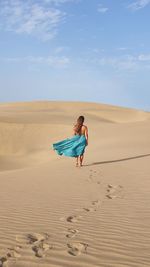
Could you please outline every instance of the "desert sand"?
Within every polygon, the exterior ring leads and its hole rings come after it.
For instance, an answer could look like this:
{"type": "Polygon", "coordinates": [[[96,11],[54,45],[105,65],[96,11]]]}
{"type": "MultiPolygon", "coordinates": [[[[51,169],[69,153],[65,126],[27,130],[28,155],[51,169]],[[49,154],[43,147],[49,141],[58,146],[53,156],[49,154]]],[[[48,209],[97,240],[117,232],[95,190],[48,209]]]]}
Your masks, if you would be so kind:
{"type": "Polygon", "coordinates": [[[119,267],[141,267],[150,266],[150,126],[150,112],[95,103],[40,101],[38,102],[25,102],[0,104],[0,266],[7,267],[119,267]],[[86,150],[83,168],[75,168],[75,159],[59,156],[52,150],[52,143],[71,137],[73,133],[72,128],[79,115],[85,115],[85,123],[89,128],[89,144],[86,150]]]}

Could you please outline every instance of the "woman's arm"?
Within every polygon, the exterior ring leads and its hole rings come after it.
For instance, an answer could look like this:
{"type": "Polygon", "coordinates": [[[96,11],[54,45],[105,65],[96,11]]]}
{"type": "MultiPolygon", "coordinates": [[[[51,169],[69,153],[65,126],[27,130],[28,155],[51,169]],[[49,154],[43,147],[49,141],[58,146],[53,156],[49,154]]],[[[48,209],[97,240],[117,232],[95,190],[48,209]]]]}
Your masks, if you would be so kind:
{"type": "Polygon", "coordinates": [[[88,146],[88,128],[86,126],[85,132],[85,136],[87,144],[88,146]]]}

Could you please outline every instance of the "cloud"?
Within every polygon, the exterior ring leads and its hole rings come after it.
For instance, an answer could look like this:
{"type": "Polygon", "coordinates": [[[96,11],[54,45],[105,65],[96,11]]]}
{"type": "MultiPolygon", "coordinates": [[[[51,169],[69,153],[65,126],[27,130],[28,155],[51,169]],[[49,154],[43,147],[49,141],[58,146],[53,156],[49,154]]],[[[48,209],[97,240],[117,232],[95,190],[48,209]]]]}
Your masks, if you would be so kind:
{"type": "Polygon", "coordinates": [[[128,47],[117,47],[119,48],[115,48],[120,51],[125,51],[129,49],[128,47]]]}
{"type": "Polygon", "coordinates": [[[0,22],[1,30],[9,31],[14,32],[18,34],[25,34],[29,35],[34,36],[39,39],[44,41],[52,39],[56,36],[59,25],[65,21],[66,14],[56,7],[52,6],[52,2],[56,4],[59,2],[63,3],[68,0],[56,1],[49,1],[49,5],[47,0],[47,5],[42,2],[30,0],[23,1],[21,0],[1,0],[0,5],[0,16],[1,18],[0,22]]]}
{"type": "Polygon", "coordinates": [[[139,10],[145,7],[149,4],[150,4],[150,0],[136,0],[138,1],[131,3],[132,4],[128,5],[128,9],[129,8],[134,11],[139,10]]]}
{"type": "Polygon", "coordinates": [[[150,54],[133,55],[125,55],[127,54],[120,56],[109,57],[105,56],[93,59],[92,58],[92,63],[96,64],[96,65],[108,68],[111,68],[117,71],[135,71],[145,69],[150,67],[150,54]]]}
{"type": "Polygon", "coordinates": [[[98,7],[98,9],[97,9],[99,13],[105,13],[109,10],[108,9],[107,7],[103,7],[102,4],[99,4],[98,7]]]}
{"type": "Polygon", "coordinates": [[[59,46],[55,48],[54,52],[55,54],[59,54],[63,52],[64,52],[64,51],[69,49],[69,47],[65,46],[59,46]]]}
{"type": "Polygon", "coordinates": [[[108,57],[106,56],[98,58],[93,60],[93,62],[99,65],[105,67],[103,66],[114,68],[112,69],[121,70],[133,70],[137,67],[137,63],[134,57],[129,55],[125,56],[117,57],[118,56],[110,57],[112,56],[108,57]]]}
{"type": "Polygon", "coordinates": [[[141,61],[150,61],[150,54],[142,54],[138,56],[138,60],[141,61]]]}
{"type": "Polygon", "coordinates": [[[46,57],[40,56],[35,57],[33,56],[29,56],[25,57],[11,57],[1,58],[0,61],[2,61],[6,63],[19,63],[24,64],[22,63],[31,64],[34,66],[37,65],[45,65],[49,67],[56,68],[65,68],[69,65],[70,61],[70,59],[68,57],[64,56],[59,57],[55,56],[50,56],[46,57]]]}
{"type": "MultiPolygon", "coordinates": [[[[45,3],[48,3],[56,5],[60,5],[66,3],[70,3],[76,0],[44,0],[45,3]]],[[[80,1],[78,0],[77,0],[75,1],[80,1]]]]}

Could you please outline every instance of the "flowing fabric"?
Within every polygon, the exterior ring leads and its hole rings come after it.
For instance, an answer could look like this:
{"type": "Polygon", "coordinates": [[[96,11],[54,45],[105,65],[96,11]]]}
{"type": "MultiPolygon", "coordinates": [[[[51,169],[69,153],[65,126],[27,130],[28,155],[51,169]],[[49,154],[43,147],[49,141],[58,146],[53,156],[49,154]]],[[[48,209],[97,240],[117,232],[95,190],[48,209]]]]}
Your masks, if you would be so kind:
{"type": "Polygon", "coordinates": [[[64,155],[70,157],[76,157],[80,155],[83,155],[85,148],[87,144],[86,139],[84,135],[81,135],[77,134],[70,138],[68,138],[66,139],[53,144],[53,149],[56,150],[57,154],[60,155],[64,155]]]}

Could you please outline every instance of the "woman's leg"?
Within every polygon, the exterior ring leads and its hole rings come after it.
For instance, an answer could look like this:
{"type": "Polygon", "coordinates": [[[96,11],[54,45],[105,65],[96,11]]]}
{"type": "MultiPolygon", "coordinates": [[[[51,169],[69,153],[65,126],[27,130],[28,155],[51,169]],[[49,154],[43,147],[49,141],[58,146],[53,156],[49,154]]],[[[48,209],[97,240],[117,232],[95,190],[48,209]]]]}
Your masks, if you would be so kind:
{"type": "Polygon", "coordinates": [[[76,167],[78,167],[79,163],[78,162],[79,156],[77,156],[76,159],[76,167]]]}
{"type": "Polygon", "coordinates": [[[83,158],[84,158],[84,154],[79,156],[80,160],[80,166],[82,166],[83,158]]]}

